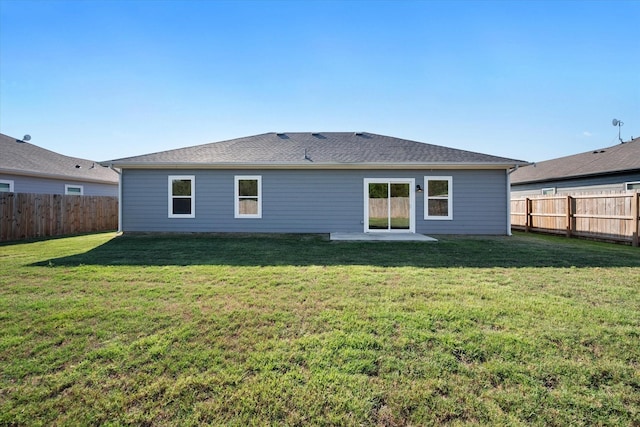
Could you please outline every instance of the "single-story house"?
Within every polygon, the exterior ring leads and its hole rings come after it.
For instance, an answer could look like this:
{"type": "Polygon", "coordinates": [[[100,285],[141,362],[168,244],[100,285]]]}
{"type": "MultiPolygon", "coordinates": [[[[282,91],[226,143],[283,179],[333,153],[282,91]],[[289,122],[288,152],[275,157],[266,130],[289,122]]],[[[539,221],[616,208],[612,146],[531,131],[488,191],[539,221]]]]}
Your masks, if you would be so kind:
{"type": "Polygon", "coordinates": [[[483,234],[506,235],[510,233],[509,196],[509,172],[527,162],[364,132],[297,133],[269,133],[110,161],[103,163],[120,170],[120,229],[125,232],[237,232],[320,233],[404,232],[427,234],[483,234]]]}
{"type": "Polygon", "coordinates": [[[534,195],[619,193],[627,191],[636,191],[640,189],[640,138],[636,138],[629,141],[612,146],[569,156],[538,162],[526,167],[520,168],[511,175],[511,188],[512,198],[525,197],[534,195]]]}
{"type": "Polygon", "coordinates": [[[118,196],[118,185],[119,177],[116,172],[93,161],[79,158],[70,157],[47,150],[20,139],[0,134],[0,192],[105,196],[118,196]]]}

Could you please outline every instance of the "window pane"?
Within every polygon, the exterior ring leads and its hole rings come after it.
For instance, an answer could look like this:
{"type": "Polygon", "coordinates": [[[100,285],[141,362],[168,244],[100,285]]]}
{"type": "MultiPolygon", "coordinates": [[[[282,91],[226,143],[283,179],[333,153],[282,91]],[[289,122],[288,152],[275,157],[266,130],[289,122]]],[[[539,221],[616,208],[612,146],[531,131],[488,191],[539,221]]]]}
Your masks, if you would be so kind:
{"type": "Polygon", "coordinates": [[[627,190],[633,190],[640,189],[640,182],[636,182],[638,183],[627,183],[627,190]]]}
{"type": "Polygon", "coordinates": [[[10,184],[8,183],[0,183],[0,192],[9,192],[10,190],[10,184]]]}
{"type": "Polygon", "coordinates": [[[80,195],[81,193],[81,189],[78,187],[67,187],[67,194],[72,195],[80,195]]]}
{"type": "Polygon", "coordinates": [[[410,185],[406,183],[400,184],[391,184],[390,189],[391,197],[390,202],[391,218],[390,223],[391,229],[409,229],[410,223],[410,199],[409,197],[410,185]]]}
{"type": "Polygon", "coordinates": [[[188,179],[184,180],[172,180],[172,196],[191,196],[191,180],[188,179]]]}
{"type": "Polygon", "coordinates": [[[448,216],[448,200],[435,199],[435,200],[432,199],[428,201],[428,216],[448,216]]]}
{"type": "Polygon", "coordinates": [[[191,198],[174,198],[173,201],[173,214],[191,214],[191,198]]]}
{"type": "Polygon", "coordinates": [[[389,185],[386,183],[369,183],[369,199],[368,203],[369,207],[369,220],[368,229],[389,229],[389,185]]]}
{"type": "Polygon", "coordinates": [[[433,197],[448,197],[448,181],[444,180],[428,180],[428,196],[433,197]]]}
{"type": "Polygon", "coordinates": [[[391,193],[391,197],[409,197],[409,192],[410,188],[409,184],[401,183],[403,184],[391,184],[390,189],[391,193]]]}
{"type": "Polygon", "coordinates": [[[249,196],[258,197],[258,180],[239,180],[238,186],[239,190],[239,196],[249,196]]]}
{"type": "Polygon", "coordinates": [[[248,198],[246,199],[239,199],[239,214],[244,215],[258,215],[258,198],[248,198]]]}

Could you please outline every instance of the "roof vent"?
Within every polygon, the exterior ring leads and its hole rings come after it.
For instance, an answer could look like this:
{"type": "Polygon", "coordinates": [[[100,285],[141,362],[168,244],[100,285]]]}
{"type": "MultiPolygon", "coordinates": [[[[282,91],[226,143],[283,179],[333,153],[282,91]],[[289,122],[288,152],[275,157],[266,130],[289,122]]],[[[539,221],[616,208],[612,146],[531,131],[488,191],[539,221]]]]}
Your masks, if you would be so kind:
{"type": "Polygon", "coordinates": [[[604,150],[596,150],[592,152],[594,153],[592,154],[596,154],[603,153],[606,151],[604,150]]]}
{"type": "Polygon", "coordinates": [[[365,133],[362,132],[354,132],[354,136],[361,136],[365,133]]]}
{"type": "Polygon", "coordinates": [[[311,135],[314,136],[320,136],[320,133],[316,132],[312,132],[311,135]]]}

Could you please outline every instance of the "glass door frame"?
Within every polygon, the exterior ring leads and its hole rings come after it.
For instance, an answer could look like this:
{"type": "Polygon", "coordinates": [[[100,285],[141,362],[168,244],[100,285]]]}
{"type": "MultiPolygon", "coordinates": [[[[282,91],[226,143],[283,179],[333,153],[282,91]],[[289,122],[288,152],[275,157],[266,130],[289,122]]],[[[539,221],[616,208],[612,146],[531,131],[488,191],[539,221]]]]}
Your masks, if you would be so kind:
{"type": "Polygon", "coordinates": [[[364,233],[415,233],[415,178],[364,178],[364,204],[364,233]],[[385,184],[389,185],[394,184],[409,184],[409,229],[392,229],[389,224],[388,229],[369,229],[369,184],[385,184]]]}

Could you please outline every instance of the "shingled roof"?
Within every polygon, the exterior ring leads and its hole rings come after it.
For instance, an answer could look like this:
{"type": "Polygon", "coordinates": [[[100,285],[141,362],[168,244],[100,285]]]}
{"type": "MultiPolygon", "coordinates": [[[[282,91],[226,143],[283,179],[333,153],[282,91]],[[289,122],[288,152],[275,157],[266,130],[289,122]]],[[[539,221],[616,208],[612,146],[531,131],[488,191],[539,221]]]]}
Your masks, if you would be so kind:
{"type": "Polygon", "coordinates": [[[268,133],[127,158],[118,159],[107,162],[114,166],[127,168],[172,167],[198,168],[252,166],[266,168],[285,167],[300,168],[415,167],[419,166],[438,167],[453,167],[504,168],[527,164],[522,161],[450,148],[403,139],[363,132],[325,132],[313,133],[295,132],[293,133],[268,133]]]}
{"type": "Polygon", "coordinates": [[[640,171],[640,138],[636,138],[628,142],[609,147],[594,150],[574,155],[543,161],[530,166],[518,169],[511,176],[511,184],[522,184],[558,180],[636,171],[640,171]]]}
{"type": "Polygon", "coordinates": [[[117,173],[90,160],[66,156],[0,133],[0,173],[28,176],[35,176],[56,179],[113,184],[118,184],[118,177],[117,173]]]}

